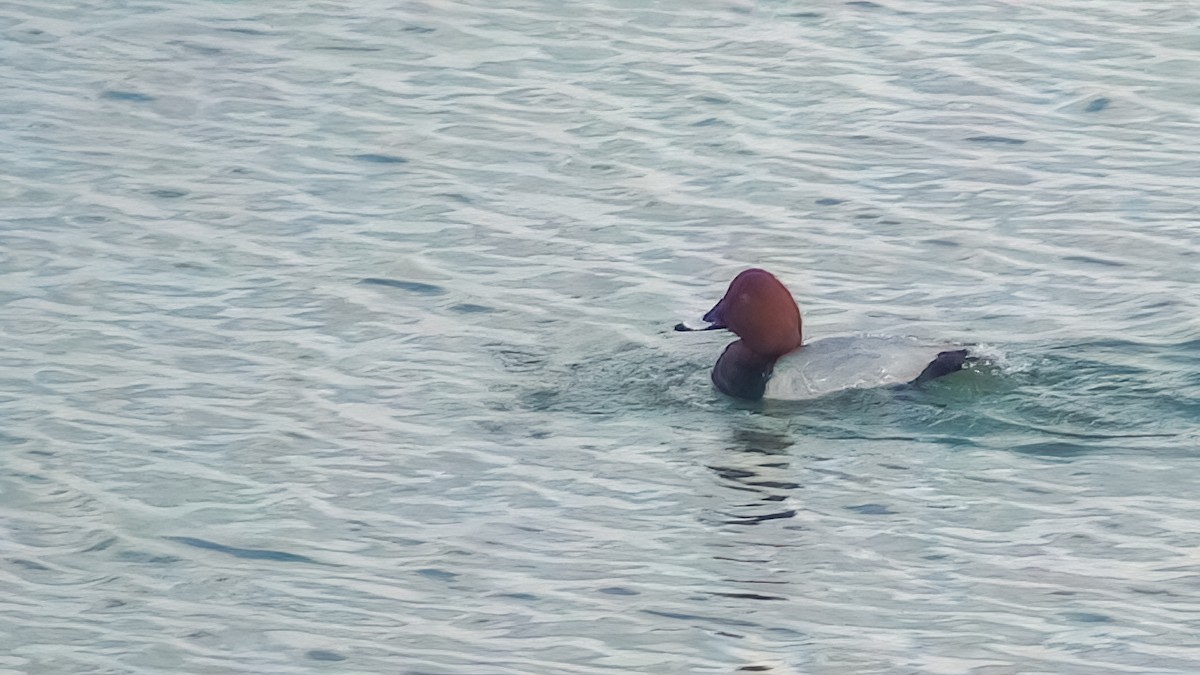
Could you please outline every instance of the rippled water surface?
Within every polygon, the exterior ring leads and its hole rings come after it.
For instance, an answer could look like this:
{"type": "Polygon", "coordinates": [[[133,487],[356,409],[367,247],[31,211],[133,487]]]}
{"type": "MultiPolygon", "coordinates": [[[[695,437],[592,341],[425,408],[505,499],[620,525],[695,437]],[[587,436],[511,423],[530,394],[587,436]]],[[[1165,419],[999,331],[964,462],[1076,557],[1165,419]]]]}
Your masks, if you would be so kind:
{"type": "Polygon", "coordinates": [[[285,3],[49,0],[0,6],[0,135],[5,159],[0,191],[0,673],[111,673],[1200,673],[1200,11],[1190,2],[879,0],[875,2],[385,1],[285,3]],[[767,266],[795,291],[809,335],[908,335],[984,345],[991,362],[917,392],[853,391],[801,404],[738,404],[713,392],[706,373],[728,335],[671,333],[671,325],[707,310],[740,268],[767,266]]]}

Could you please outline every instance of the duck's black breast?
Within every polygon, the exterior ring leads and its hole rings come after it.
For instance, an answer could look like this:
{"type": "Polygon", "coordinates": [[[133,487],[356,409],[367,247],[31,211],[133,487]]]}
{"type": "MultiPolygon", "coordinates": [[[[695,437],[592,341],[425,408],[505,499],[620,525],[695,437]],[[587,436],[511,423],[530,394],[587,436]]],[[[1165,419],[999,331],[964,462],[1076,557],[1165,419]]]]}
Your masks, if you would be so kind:
{"type": "Polygon", "coordinates": [[[734,397],[750,400],[759,400],[763,398],[767,382],[771,375],[775,360],[760,355],[746,347],[743,341],[739,340],[730,344],[724,351],[712,370],[711,377],[714,384],[721,392],[734,397]]]}

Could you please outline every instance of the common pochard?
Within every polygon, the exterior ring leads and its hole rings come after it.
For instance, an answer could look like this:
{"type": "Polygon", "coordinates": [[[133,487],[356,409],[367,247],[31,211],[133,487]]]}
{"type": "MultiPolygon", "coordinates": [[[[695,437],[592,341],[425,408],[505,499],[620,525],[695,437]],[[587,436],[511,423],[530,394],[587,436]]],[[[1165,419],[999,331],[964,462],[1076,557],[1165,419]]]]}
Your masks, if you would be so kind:
{"type": "Polygon", "coordinates": [[[772,273],[756,268],[740,272],[730,284],[724,296],[702,319],[709,324],[702,328],[692,328],[680,323],[674,329],[681,331],[728,329],[740,338],[728,345],[715,364],[710,376],[717,389],[731,396],[744,399],[807,399],[846,389],[908,384],[916,385],[959,371],[971,357],[966,349],[910,338],[872,337],[829,337],[802,345],[802,323],[798,306],[787,288],[772,273]]]}

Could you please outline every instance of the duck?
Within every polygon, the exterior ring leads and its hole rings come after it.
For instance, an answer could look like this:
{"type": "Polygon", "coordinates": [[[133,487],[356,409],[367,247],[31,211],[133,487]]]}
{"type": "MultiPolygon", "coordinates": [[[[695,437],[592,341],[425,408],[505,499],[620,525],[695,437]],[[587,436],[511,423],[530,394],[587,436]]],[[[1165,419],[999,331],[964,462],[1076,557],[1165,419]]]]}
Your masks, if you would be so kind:
{"type": "Polygon", "coordinates": [[[790,291],[779,279],[765,269],[753,268],[740,272],[729,285],[722,299],[702,317],[707,325],[697,328],[681,323],[675,326],[676,331],[728,330],[740,338],[726,346],[710,373],[712,382],[719,391],[734,398],[755,401],[765,399],[794,400],[810,399],[848,389],[894,386],[917,386],[962,370],[973,358],[969,349],[948,344],[907,337],[859,336],[835,336],[804,343],[800,310],[790,291]]]}

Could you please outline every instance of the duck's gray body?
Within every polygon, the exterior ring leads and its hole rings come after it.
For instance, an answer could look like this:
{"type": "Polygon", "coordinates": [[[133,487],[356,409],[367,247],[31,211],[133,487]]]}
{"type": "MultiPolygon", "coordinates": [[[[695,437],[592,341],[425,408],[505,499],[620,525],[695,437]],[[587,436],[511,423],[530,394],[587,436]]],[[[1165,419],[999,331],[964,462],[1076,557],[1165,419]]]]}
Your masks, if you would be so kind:
{"type": "Polygon", "coordinates": [[[802,400],[815,398],[847,389],[880,387],[892,385],[919,383],[959,370],[967,356],[966,351],[949,344],[903,337],[859,336],[840,336],[813,340],[778,360],[767,382],[763,399],[802,400]]]}

